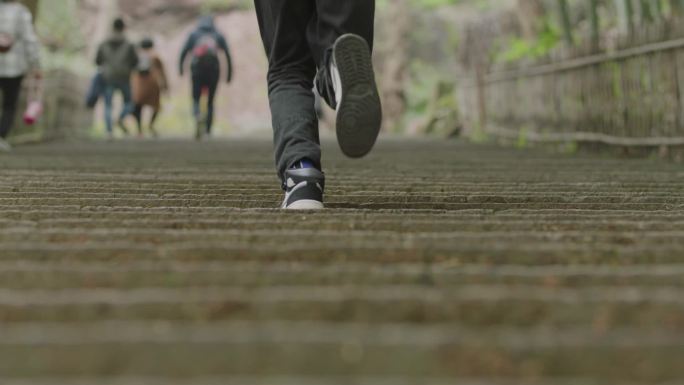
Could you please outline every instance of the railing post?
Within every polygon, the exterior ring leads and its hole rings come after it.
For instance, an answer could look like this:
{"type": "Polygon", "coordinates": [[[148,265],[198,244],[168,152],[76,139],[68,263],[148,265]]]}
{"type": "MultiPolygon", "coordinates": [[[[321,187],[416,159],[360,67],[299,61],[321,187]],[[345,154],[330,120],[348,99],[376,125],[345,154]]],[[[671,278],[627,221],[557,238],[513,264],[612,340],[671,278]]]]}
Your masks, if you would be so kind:
{"type": "Polygon", "coordinates": [[[618,11],[620,23],[620,28],[623,33],[631,35],[633,34],[635,29],[634,16],[634,8],[632,0],[615,0],[615,4],[618,11]]]}
{"type": "Polygon", "coordinates": [[[677,101],[677,106],[676,121],[677,131],[679,135],[684,135],[684,98],[682,94],[684,90],[684,56],[681,49],[674,50],[675,64],[675,81],[677,101]]]}
{"type": "Polygon", "coordinates": [[[485,83],[485,72],[482,65],[477,65],[476,68],[477,96],[478,102],[479,124],[479,129],[484,132],[486,132],[487,126],[487,113],[485,83]]]}
{"type": "Polygon", "coordinates": [[[600,47],[600,20],[598,8],[599,6],[599,0],[590,0],[590,10],[591,28],[591,32],[592,50],[597,52],[600,47]]]}
{"type": "Polygon", "coordinates": [[[572,24],[571,20],[570,11],[567,0],[558,0],[559,4],[561,23],[563,30],[565,39],[568,45],[574,45],[574,38],[572,28],[572,24]]]}

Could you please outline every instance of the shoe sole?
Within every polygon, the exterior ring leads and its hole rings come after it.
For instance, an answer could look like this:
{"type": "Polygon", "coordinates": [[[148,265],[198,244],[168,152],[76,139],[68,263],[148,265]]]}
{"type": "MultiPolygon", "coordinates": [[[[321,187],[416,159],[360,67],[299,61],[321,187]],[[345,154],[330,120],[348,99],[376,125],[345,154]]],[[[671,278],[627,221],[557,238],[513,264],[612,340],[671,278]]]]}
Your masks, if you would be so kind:
{"type": "Polygon", "coordinates": [[[338,39],[333,48],[333,58],[339,72],[343,92],[341,101],[338,107],[336,129],[339,146],[344,154],[352,158],[360,158],[368,154],[375,145],[382,123],[382,109],[373,69],[370,49],[367,42],[357,35],[347,34],[338,39]]]}
{"type": "Polygon", "coordinates": [[[313,200],[301,200],[294,202],[285,208],[285,210],[307,211],[320,210],[324,210],[324,204],[321,202],[313,200]]]}

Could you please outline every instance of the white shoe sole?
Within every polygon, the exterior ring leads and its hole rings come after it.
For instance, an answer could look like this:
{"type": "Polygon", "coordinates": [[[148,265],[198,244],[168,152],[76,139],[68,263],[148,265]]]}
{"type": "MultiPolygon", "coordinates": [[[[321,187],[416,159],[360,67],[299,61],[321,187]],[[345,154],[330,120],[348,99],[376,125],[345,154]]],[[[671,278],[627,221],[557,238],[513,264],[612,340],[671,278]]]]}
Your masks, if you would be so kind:
{"type": "Polygon", "coordinates": [[[301,210],[299,211],[308,210],[323,210],[325,205],[321,202],[313,200],[300,200],[295,202],[294,202],[284,209],[287,210],[301,210]]]}

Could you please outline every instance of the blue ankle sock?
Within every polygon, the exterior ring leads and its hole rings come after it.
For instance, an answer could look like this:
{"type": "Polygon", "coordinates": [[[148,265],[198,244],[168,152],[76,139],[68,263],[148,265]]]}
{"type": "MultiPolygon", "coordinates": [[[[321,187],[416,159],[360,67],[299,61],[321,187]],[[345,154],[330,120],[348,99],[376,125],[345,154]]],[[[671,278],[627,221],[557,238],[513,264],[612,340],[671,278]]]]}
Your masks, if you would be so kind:
{"type": "Polygon", "coordinates": [[[294,169],[299,169],[316,168],[314,163],[311,160],[307,159],[302,159],[294,164],[292,167],[294,169]]]}

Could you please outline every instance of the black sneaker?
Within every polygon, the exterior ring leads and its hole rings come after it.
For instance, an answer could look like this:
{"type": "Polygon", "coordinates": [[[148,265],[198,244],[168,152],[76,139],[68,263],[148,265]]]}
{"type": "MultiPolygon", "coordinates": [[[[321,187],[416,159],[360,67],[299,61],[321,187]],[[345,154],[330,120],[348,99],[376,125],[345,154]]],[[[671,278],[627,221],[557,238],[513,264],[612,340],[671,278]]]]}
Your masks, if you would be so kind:
{"type": "Polygon", "coordinates": [[[325,177],[323,173],[315,168],[302,168],[298,169],[291,169],[286,171],[285,176],[284,189],[286,194],[281,208],[289,210],[320,210],[324,208],[323,200],[323,196],[325,184],[325,177]]]}
{"type": "Polygon", "coordinates": [[[334,94],[334,101],[327,98],[329,102],[337,111],[336,131],[339,145],[343,153],[352,158],[359,158],[368,154],[374,146],[380,131],[382,120],[382,111],[381,102],[377,87],[372,62],[371,53],[368,43],[358,35],[347,34],[340,37],[334,44],[328,70],[334,94]]]}

